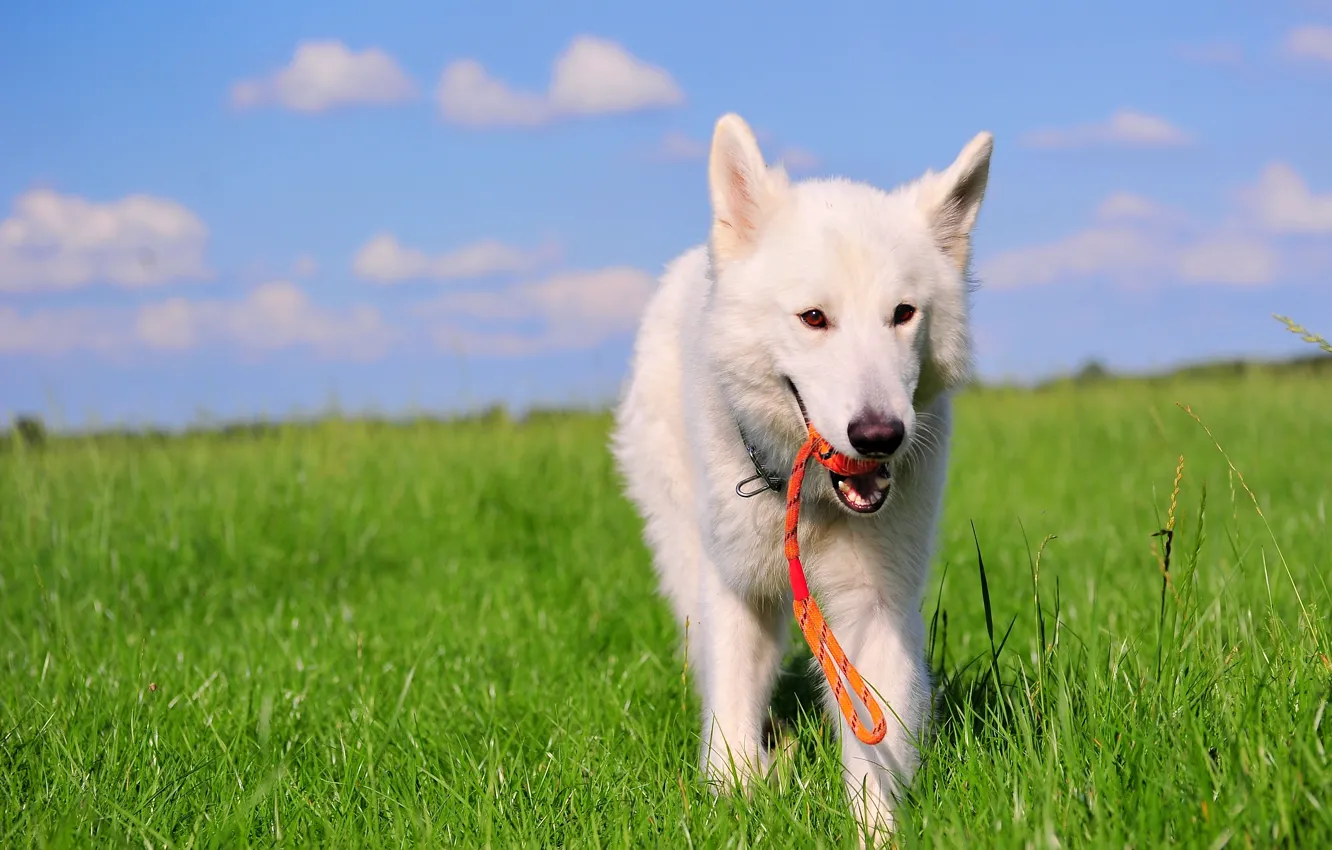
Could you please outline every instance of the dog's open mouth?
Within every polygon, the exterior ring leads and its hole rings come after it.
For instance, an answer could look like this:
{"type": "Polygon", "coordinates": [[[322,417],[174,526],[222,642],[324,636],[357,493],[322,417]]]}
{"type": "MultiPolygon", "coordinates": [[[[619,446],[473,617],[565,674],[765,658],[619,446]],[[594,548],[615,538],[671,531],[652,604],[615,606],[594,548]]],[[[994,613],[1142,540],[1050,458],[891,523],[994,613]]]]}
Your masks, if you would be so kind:
{"type": "MultiPolygon", "coordinates": [[[[892,483],[890,467],[884,462],[872,471],[859,475],[845,476],[839,475],[829,470],[830,481],[839,501],[852,512],[863,514],[873,514],[885,504],[892,483]]],[[[796,401],[807,428],[808,426],[808,415],[801,397],[793,381],[788,376],[785,380],[796,401]]]]}
{"type": "Polygon", "coordinates": [[[884,504],[891,485],[891,473],[887,464],[881,464],[875,470],[860,475],[842,476],[829,470],[830,479],[839,501],[849,509],[857,513],[868,514],[876,512],[884,504]]]}

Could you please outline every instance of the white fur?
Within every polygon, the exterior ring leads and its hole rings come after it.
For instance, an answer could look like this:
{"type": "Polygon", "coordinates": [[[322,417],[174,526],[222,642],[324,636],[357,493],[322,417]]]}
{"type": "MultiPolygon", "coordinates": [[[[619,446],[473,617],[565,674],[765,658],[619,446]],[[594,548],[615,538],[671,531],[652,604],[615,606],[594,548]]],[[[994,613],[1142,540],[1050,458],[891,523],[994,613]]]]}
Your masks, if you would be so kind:
{"type": "Polygon", "coordinates": [[[827,473],[812,462],[805,483],[800,533],[802,555],[812,591],[849,658],[885,702],[889,731],[883,742],[871,748],[853,737],[830,696],[826,705],[841,729],[846,784],[859,820],[874,834],[892,828],[894,799],[914,773],[931,703],[921,606],[944,488],[950,421],[950,394],[969,374],[968,286],[969,236],[987,184],[992,138],[978,134],[950,167],[890,192],[843,180],[814,180],[791,184],[782,170],[766,166],[750,128],[734,114],[716,124],[709,167],[713,216],[710,244],[694,247],[670,263],[643,316],[626,393],[618,410],[612,448],[644,526],[662,588],[681,623],[688,622],[689,654],[703,702],[701,762],[709,779],[749,781],[768,766],[761,733],[792,618],[787,566],[782,552],[784,496],[770,491],[744,500],[734,486],[754,472],[737,429],[742,425],[770,469],[786,476],[805,434],[801,413],[784,379],[798,387],[813,425],[840,451],[857,458],[846,434],[849,420],[866,407],[903,420],[906,440],[890,461],[894,480],[885,506],[873,515],[854,515],[837,501],[827,473]],[[797,317],[813,307],[825,311],[830,328],[814,331],[797,317]],[[914,320],[895,327],[891,317],[902,302],[918,308],[914,320]]]}

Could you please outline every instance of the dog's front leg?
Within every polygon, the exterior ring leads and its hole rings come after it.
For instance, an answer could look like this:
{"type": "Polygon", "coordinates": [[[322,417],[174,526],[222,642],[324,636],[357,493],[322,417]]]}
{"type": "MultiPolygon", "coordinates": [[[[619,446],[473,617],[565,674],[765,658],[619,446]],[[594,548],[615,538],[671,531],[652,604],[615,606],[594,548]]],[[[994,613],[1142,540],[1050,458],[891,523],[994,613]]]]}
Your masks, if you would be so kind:
{"type": "Polygon", "coordinates": [[[737,781],[743,787],[767,769],[767,759],[763,744],[763,725],[785,644],[788,611],[781,600],[752,600],[729,587],[710,563],[701,570],[703,620],[700,624],[701,651],[706,654],[702,666],[702,768],[714,791],[730,790],[726,787],[737,781]]]}
{"type": "MultiPolygon", "coordinates": [[[[879,701],[887,723],[887,734],[878,745],[863,744],[850,728],[831,695],[826,698],[829,709],[839,720],[845,781],[853,812],[874,843],[880,842],[892,831],[898,795],[911,782],[920,759],[918,748],[925,729],[930,704],[928,671],[924,657],[924,622],[918,613],[894,607],[875,592],[852,600],[837,600],[838,622],[831,623],[843,647],[879,701]]],[[[869,716],[860,708],[862,721],[869,716]]]]}

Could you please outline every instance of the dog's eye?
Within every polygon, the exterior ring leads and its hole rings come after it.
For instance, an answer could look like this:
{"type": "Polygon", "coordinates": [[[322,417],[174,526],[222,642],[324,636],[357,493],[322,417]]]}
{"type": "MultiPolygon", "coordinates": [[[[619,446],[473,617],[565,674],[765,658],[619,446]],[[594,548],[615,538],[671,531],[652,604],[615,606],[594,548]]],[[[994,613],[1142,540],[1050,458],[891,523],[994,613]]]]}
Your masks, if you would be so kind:
{"type": "Polygon", "coordinates": [[[892,320],[894,325],[902,325],[911,321],[914,317],[916,313],[916,308],[912,305],[904,303],[898,305],[895,309],[892,320]]]}
{"type": "Polygon", "coordinates": [[[816,309],[812,309],[799,314],[799,317],[806,326],[815,329],[826,329],[828,323],[826,315],[820,310],[816,309]]]}

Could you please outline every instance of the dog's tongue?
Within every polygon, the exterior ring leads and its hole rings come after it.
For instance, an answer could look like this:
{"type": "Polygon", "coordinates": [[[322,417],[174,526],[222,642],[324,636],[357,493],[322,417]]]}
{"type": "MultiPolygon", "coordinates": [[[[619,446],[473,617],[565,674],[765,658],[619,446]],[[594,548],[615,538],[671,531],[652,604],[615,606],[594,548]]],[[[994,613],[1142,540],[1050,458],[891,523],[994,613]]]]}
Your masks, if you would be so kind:
{"type": "Polygon", "coordinates": [[[848,476],[832,475],[833,482],[845,504],[857,511],[870,512],[883,502],[891,482],[891,477],[887,467],[882,465],[869,472],[848,476]]]}
{"type": "Polygon", "coordinates": [[[848,476],[847,480],[854,489],[863,497],[867,499],[875,498],[889,487],[891,479],[887,469],[881,466],[870,472],[856,475],[848,476]]]}

